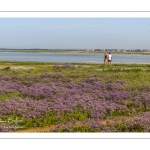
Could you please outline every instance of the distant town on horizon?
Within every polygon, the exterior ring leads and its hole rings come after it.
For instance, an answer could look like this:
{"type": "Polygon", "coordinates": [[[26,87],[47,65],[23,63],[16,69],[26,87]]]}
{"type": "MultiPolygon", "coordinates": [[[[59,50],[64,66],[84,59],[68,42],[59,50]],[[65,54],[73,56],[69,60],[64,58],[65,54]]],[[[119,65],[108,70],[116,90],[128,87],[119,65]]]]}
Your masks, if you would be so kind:
{"type": "Polygon", "coordinates": [[[48,49],[42,48],[44,49],[40,48],[29,48],[25,49],[13,48],[0,48],[0,50],[54,50],[52,51],[56,50],[55,51],[59,50],[74,51],[89,51],[102,52],[106,52],[104,51],[109,52],[107,51],[116,52],[149,52],[150,50],[150,49],[100,49],[102,48],[98,49],[100,48],[92,49],[70,49],[72,48],[68,49],[48,49]]]}

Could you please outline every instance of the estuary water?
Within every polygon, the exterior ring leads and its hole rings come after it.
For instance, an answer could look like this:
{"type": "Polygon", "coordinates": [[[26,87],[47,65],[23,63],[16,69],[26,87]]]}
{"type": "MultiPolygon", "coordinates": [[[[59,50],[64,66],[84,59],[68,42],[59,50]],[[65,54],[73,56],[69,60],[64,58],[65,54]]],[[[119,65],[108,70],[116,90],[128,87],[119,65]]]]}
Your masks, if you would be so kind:
{"type": "MultiPolygon", "coordinates": [[[[58,53],[40,52],[0,52],[0,61],[14,61],[33,62],[47,62],[66,63],[81,63],[96,64],[103,63],[104,55],[102,54],[98,54],[72,53],[58,53]]],[[[134,54],[112,54],[112,63],[118,64],[116,63],[127,64],[132,64],[136,63],[141,64],[149,64],[150,62],[150,55],[134,54]]]]}

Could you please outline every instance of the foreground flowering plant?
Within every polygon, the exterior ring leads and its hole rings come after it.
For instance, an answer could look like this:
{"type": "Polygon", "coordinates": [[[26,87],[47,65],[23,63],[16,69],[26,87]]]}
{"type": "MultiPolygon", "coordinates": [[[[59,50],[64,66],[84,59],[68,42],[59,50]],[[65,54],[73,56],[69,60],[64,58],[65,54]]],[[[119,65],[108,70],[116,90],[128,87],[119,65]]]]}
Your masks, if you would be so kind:
{"type": "MultiPolygon", "coordinates": [[[[67,79],[63,73],[55,73],[48,72],[37,75],[28,75],[17,77],[10,75],[1,74],[0,83],[0,94],[1,98],[0,103],[0,132],[8,132],[18,130],[21,128],[26,129],[26,128],[35,127],[55,125],[53,129],[50,128],[50,132],[150,132],[150,118],[149,120],[150,112],[150,86],[148,85],[140,86],[134,89],[131,84],[127,84],[123,79],[111,80],[104,80],[109,76],[105,76],[103,74],[88,76],[77,82],[73,80],[80,76],[76,74],[69,75],[67,79]],[[21,121],[14,121],[16,118],[21,121]]],[[[63,66],[54,66],[54,69],[75,69],[75,67],[70,65],[63,66]]],[[[118,74],[111,74],[109,77],[112,77],[118,74]]]]}

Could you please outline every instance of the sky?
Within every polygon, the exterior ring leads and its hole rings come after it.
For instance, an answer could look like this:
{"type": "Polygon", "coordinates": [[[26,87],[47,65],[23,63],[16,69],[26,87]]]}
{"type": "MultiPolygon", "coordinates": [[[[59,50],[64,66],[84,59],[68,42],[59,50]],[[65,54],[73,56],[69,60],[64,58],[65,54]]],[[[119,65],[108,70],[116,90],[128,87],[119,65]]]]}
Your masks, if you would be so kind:
{"type": "Polygon", "coordinates": [[[150,18],[0,18],[0,48],[5,48],[28,49],[33,48],[46,49],[102,49],[150,49],[150,18]]]}

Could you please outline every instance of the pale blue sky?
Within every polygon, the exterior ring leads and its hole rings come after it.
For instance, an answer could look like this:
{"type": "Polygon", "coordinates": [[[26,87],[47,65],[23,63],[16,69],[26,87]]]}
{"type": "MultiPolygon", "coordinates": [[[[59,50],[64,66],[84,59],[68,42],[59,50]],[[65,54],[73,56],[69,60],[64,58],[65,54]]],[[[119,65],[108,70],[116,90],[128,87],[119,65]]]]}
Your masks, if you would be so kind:
{"type": "Polygon", "coordinates": [[[136,48],[145,49],[150,49],[150,18],[0,18],[0,48],[32,48],[55,49],[85,49],[100,48],[131,49],[138,49],[136,48]]]}

